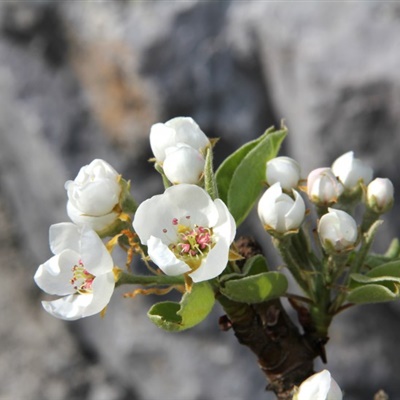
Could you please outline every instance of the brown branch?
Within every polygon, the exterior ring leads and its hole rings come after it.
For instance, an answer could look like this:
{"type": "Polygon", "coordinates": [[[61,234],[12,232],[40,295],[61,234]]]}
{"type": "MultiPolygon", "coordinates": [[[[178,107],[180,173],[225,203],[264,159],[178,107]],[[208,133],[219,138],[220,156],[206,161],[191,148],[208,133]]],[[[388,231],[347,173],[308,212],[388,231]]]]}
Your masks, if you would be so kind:
{"type": "MultiPolygon", "coordinates": [[[[324,359],[324,348],[327,338],[318,339],[313,334],[303,317],[301,322],[304,323],[305,333],[301,334],[297,327],[291,320],[278,298],[263,303],[251,305],[232,301],[221,295],[216,297],[223,307],[227,315],[220,320],[221,326],[225,330],[232,327],[239,342],[247,347],[257,356],[259,365],[269,382],[267,389],[275,392],[279,400],[291,400],[294,385],[298,386],[301,382],[314,373],[313,366],[313,359],[320,356],[324,359]]],[[[242,238],[236,243],[240,253],[247,258],[261,252],[254,242],[246,238],[242,238]]]]}

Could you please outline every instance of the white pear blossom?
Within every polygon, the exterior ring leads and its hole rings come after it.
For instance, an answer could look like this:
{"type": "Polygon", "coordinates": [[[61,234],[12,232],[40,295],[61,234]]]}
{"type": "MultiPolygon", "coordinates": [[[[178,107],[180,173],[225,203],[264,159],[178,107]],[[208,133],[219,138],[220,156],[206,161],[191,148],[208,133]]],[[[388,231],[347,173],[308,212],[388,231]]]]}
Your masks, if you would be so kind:
{"type": "Polygon", "coordinates": [[[387,178],[377,178],[368,184],[367,191],[367,200],[368,206],[377,212],[382,213],[386,212],[392,207],[394,200],[394,188],[392,182],[387,178]]]}
{"type": "Polygon", "coordinates": [[[200,151],[204,150],[210,143],[210,141],[194,120],[190,117],[176,117],[164,123],[159,123],[152,125],[150,133],[150,145],[153,153],[158,163],[162,164],[166,157],[166,149],[175,146],[179,143],[184,143],[197,150],[200,151]]]}
{"type": "Polygon", "coordinates": [[[334,174],[338,179],[342,182],[346,189],[352,189],[358,184],[361,179],[366,186],[371,180],[373,176],[373,172],[372,168],[365,164],[360,159],[354,158],[354,153],[355,152],[351,151],[344,154],[335,160],[331,167],[334,174]]]}
{"type": "Polygon", "coordinates": [[[97,234],[87,226],[79,227],[71,222],[55,224],[50,227],[50,247],[54,256],[39,267],[34,277],[36,284],[48,294],[62,296],[54,301],[42,301],[43,308],[55,317],[66,320],[74,320],[101,312],[109,302],[115,287],[115,281],[113,271],[113,261],[105,246],[97,234]]]}
{"type": "Polygon", "coordinates": [[[324,248],[328,250],[332,249],[339,252],[344,251],[353,247],[357,241],[358,233],[357,224],[353,217],[344,211],[331,208],[327,208],[329,212],[323,215],[319,221],[318,226],[318,231],[319,237],[324,248]]]}
{"type": "Polygon", "coordinates": [[[267,162],[266,167],[266,179],[268,184],[272,185],[279,182],[284,190],[290,190],[297,187],[299,182],[300,178],[301,171],[299,163],[293,159],[285,156],[283,156],[274,158],[267,162]]]}
{"type": "Polygon", "coordinates": [[[166,157],[164,161],[163,168],[165,174],[169,181],[175,184],[188,183],[193,184],[197,184],[204,170],[205,160],[202,154],[194,148],[188,145],[179,142],[177,145],[166,149],[166,157]]]}
{"type": "Polygon", "coordinates": [[[336,202],[339,196],[343,193],[344,189],[343,185],[336,177],[330,168],[319,168],[310,172],[307,179],[307,193],[311,201],[317,204],[328,205],[336,202]]]}
{"type": "Polygon", "coordinates": [[[301,196],[297,191],[293,190],[294,199],[283,192],[279,181],[267,189],[261,198],[258,204],[258,214],[261,221],[266,229],[272,229],[277,232],[282,233],[299,228],[304,219],[305,213],[305,204],[301,196]]]}
{"type": "Polygon", "coordinates": [[[293,399],[296,400],[342,400],[343,397],[341,389],[337,383],[332,377],[328,370],[324,370],[311,376],[302,383],[299,388],[293,399]]]}
{"type": "Polygon", "coordinates": [[[142,243],[148,246],[148,254],[152,260],[165,274],[173,276],[187,273],[194,282],[206,281],[218,276],[225,268],[228,261],[229,249],[235,235],[236,229],[234,220],[226,206],[220,199],[212,200],[206,191],[196,185],[186,184],[169,187],[163,194],[154,196],[141,204],[138,208],[134,217],[133,226],[142,243]]]}
{"type": "Polygon", "coordinates": [[[88,225],[98,232],[103,230],[115,222],[119,214],[115,209],[119,202],[121,191],[121,187],[119,183],[120,176],[113,167],[103,160],[96,159],[88,165],[81,168],[75,180],[70,180],[65,183],[65,188],[68,194],[67,213],[71,220],[78,225],[88,225]]]}

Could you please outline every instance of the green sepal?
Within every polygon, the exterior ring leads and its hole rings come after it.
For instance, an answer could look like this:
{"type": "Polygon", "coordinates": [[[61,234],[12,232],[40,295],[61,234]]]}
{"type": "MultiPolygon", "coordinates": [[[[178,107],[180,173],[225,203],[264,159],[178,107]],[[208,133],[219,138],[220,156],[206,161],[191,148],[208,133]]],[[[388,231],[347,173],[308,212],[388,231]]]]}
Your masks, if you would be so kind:
{"type": "Polygon", "coordinates": [[[222,294],[233,301],[250,304],[257,304],[272,299],[277,298],[285,293],[288,286],[288,282],[286,276],[278,272],[272,271],[274,272],[265,272],[254,275],[247,276],[240,279],[233,279],[226,282],[224,287],[219,288],[222,294]]]}
{"type": "Polygon", "coordinates": [[[121,187],[121,193],[119,203],[121,208],[124,213],[130,214],[134,214],[136,211],[137,207],[138,207],[136,202],[130,192],[130,185],[131,187],[130,181],[126,181],[125,179],[121,178],[119,182],[119,183],[121,187]]]}
{"type": "Polygon", "coordinates": [[[400,298],[400,261],[397,260],[378,266],[364,275],[360,274],[352,274],[351,290],[347,297],[348,302],[360,304],[373,303],[391,301],[400,298]]]}
{"type": "Polygon", "coordinates": [[[220,198],[225,202],[238,225],[246,218],[260,194],[262,190],[266,177],[266,162],[277,155],[281,144],[287,133],[286,127],[282,127],[280,130],[268,129],[261,137],[254,141],[247,143],[235,152],[224,161],[216,172],[216,177],[220,198]]]}
{"type": "Polygon", "coordinates": [[[158,303],[152,306],[147,315],[154,324],[167,331],[176,332],[188,329],[198,324],[204,320],[211,311],[215,302],[215,298],[213,290],[208,282],[202,282],[193,284],[190,292],[186,292],[179,303],[170,301],[158,303]]]}

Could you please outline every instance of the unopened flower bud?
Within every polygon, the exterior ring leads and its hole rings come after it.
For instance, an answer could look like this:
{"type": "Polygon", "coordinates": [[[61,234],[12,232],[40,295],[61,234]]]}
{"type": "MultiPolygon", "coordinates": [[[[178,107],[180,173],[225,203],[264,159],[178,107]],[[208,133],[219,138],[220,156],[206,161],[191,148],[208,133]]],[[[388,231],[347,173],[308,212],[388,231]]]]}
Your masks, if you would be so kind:
{"type": "Polygon", "coordinates": [[[374,211],[380,214],[388,211],[392,207],[394,199],[394,188],[392,183],[389,179],[385,178],[377,178],[368,185],[367,190],[367,203],[370,208],[374,211]]]}
{"type": "Polygon", "coordinates": [[[311,376],[302,383],[299,388],[293,399],[296,400],[342,400],[343,396],[340,388],[336,381],[332,378],[330,373],[328,370],[324,370],[311,376]]]}
{"type": "Polygon", "coordinates": [[[338,198],[344,191],[344,187],[340,181],[336,178],[334,174],[330,168],[319,168],[310,172],[308,176],[307,183],[307,193],[311,201],[316,204],[323,205],[330,205],[336,202],[338,198]]]}
{"type": "Polygon", "coordinates": [[[331,167],[334,174],[338,179],[342,182],[346,189],[352,189],[356,187],[361,180],[366,186],[372,179],[373,171],[368,165],[363,163],[360,159],[354,158],[354,151],[349,151],[351,152],[346,153],[335,160],[331,167]]]}
{"type": "Polygon", "coordinates": [[[174,184],[179,184],[184,183],[197,184],[204,170],[205,160],[202,154],[197,150],[185,144],[178,143],[177,146],[166,148],[166,157],[164,161],[163,168],[166,177],[174,184]]]}
{"type": "Polygon", "coordinates": [[[289,157],[283,156],[274,158],[267,162],[266,167],[266,178],[267,182],[270,186],[278,182],[280,183],[282,188],[288,191],[292,189],[297,187],[300,179],[300,166],[297,161],[289,157]]]}
{"type": "Polygon", "coordinates": [[[162,164],[166,157],[166,149],[175,146],[179,143],[184,143],[197,150],[202,151],[210,144],[210,141],[193,119],[189,117],[176,117],[164,123],[159,123],[152,125],[150,133],[150,143],[152,151],[158,163],[162,164]]]}
{"type": "Polygon", "coordinates": [[[305,204],[301,196],[297,191],[293,190],[294,199],[283,192],[279,181],[266,190],[258,204],[258,215],[266,230],[273,230],[279,233],[284,233],[293,230],[298,229],[304,220],[305,212],[305,204]]]}
{"type": "Polygon", "coordinates": [[[96,159],[89,164],[81,168],[75,180],[70,180],[65,183],[65,188],[68,194],[67,213],[71,220],[78,225],[88,225],[97,232],[102,231],[115,222],[119,214],[114,208],[119,204],[121,190],[120,177],[113,167],[103,160],[96,159]]]}
{"type": "Polygon", "coordinates": [[[356,221],[347,213],[341,210],[329,208],[328,213],[323,215],[319,221],[318,228],[318,232],[322,246],[328,251],[341,252],[353,248],[357,240],[358,234],[356,221]]]}

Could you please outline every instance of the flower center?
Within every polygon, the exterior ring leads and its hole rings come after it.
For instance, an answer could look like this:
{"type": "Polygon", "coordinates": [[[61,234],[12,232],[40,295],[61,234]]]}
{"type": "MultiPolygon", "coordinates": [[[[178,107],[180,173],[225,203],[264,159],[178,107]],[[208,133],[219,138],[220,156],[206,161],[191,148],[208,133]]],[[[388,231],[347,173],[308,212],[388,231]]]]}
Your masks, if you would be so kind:
{"type": "Polygon", "coordinates": [[[92,287],[93,282],[95,278],[95,276],[89,273],[84,267],[84,265],[80,259],[78,265],[74,265],[72,268],[73,276],[70,282],[74,289],[80,294],[90,294],[93,292],[92,287]]]}
{"type": "MultiPolygon", "coordinates": [[[[210,250],[215,244],[212,228],[195,225],[192,226],[179,223],[177,218],[174,218],[171,223],[176,226],[177,230],[176,231],[178,239],[169,245],[169,249],[173,252],[175,256],[183,261],[190,266],[192,270],[197,269],[200,265],[203,257],[207,255],[210,250]]],[[[186,219],[189,220],[191,216],[187,216],[186,219]]]]}

